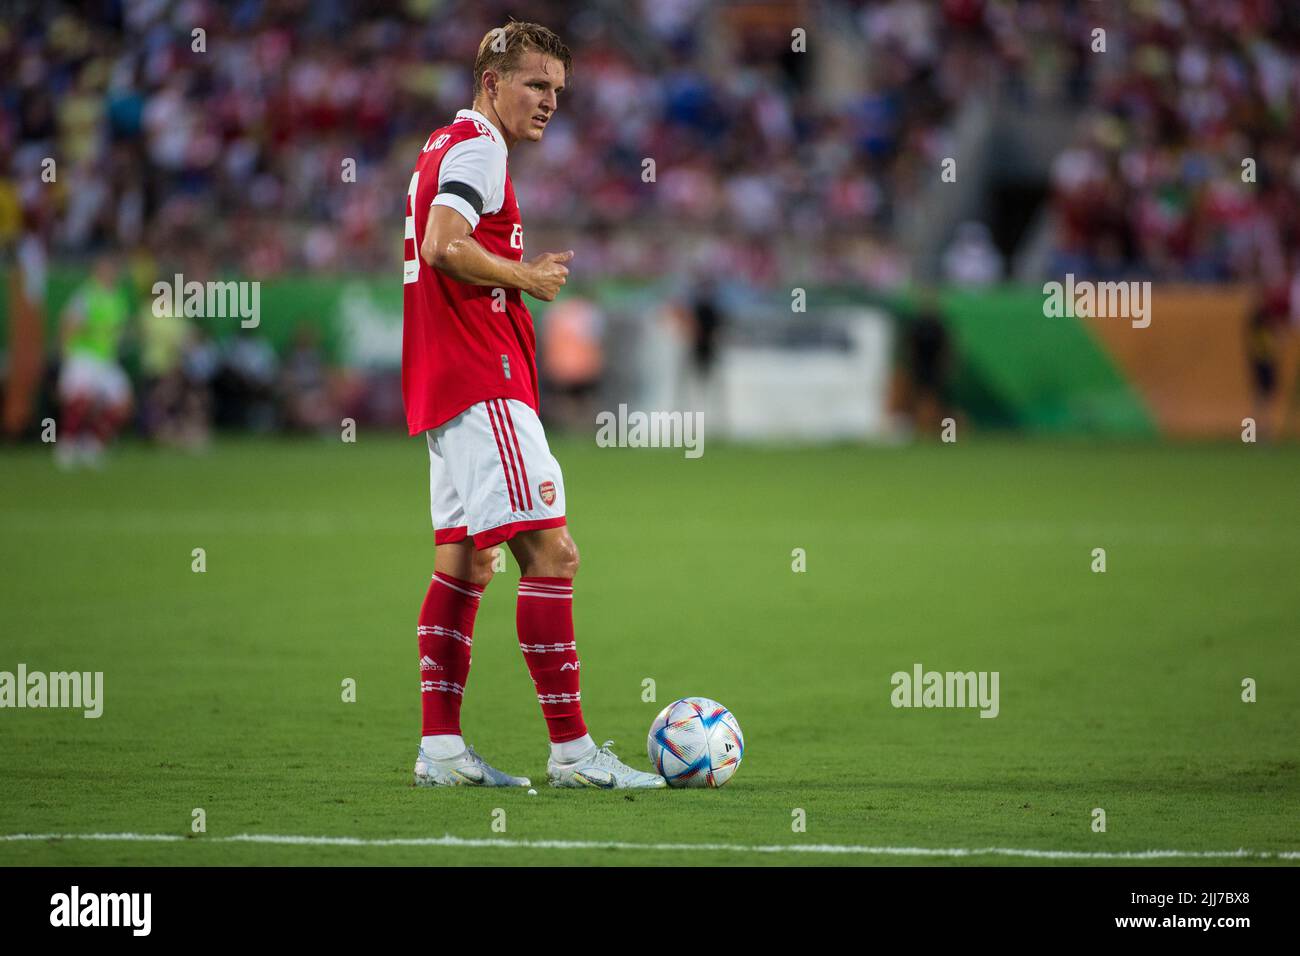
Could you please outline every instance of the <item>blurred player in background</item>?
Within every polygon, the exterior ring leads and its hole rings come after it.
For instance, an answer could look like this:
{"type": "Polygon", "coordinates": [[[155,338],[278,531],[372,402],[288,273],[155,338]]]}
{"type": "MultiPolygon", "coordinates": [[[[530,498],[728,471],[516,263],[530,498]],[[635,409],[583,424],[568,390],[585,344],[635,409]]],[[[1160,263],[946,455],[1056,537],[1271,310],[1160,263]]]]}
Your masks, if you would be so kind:
{"type": "Polygon", "coordinates": [[[691,297],[690,309],[691,319],[691,359],[687,378],[689,385],[685,407],[703,411],[713,416],[720,429],[725,430],[725,412],[722,389],[718,387],[716,373],[719,337],[726,320],[718,300],[718,286],[712,278],[703,278],[696,286],[691,297]]]}
{"type": "Polygon", "coordinates": [[[565,283],[572,252],[543,254],[523,263],[523,226],[507,166],[507,151],[519,141],[539,142],[556,108],[570,68],[570,52],[554,33],[538,24],[513,22],[486,33],[474,63],[474,106],[429,135],[408,186],[404,283],[403,387],[409,434],[425,433],[430,455],[431,508],[436,544],[435,573],[419,615],[419,635],[423,728],[414,774],[416,785],[529,786],[530,780],[495,770],[466,745],[461,734],[460,709],[469,671],[473,624],[480,598],[491,577],[495,545],[507,543],[522,569],[517,602],[517,634],[552,741],[547,775],[552,787],[664,788],[663,778],[624,766],[606,745],[597,748],[582,717],[571,600],[579,553],[566,528],[564,482],[538,417],[538,385],[533,321],[520,293],[551,302],[565,283]]]}
{"type": "Polygon", "coordinates": [[[99,466],[105,448],[130,416],[132,405],[131,385],[117,358],[129,316],[129,301],[119,282],[119,264],[108,254],[97,259],[91,279],[73,296],[62,316],[62,360],[58,388],[62,413],[55,445],[56,462],[64,468],[81,464],[99,466]]]}
{"type": "Polygon", "coordinates": [[[910,377],[909,382],[908,405],[914,429],[920,434],[937,435],[943,420],[953,414],[950,404],[950,380],[954,360],[951,338],[944,321],[938,297],[931,288],[922,291],[917,316],[904,327],[905,364],[910,377]]]}
{"type": "Polygon", "coordinates": [[[1282,356],[1284,352],[1290,308],[1288,286],[1276,283],[1259,294],[1248,315],[1245,348],[1249,367],[1258,439],[1266,442],[1275,437],[1277,424],[1275,410],[1282,356]]]}

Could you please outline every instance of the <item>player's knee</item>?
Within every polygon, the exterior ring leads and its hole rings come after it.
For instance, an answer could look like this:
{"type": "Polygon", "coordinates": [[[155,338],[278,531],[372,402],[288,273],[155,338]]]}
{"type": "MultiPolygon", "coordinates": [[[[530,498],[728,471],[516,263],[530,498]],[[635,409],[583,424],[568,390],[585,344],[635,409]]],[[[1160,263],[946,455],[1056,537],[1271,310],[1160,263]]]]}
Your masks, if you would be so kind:
{"type": "Polygon", "coordinates": [[[494,547],[475,551],[470,573],[470,582],[479,587],[486,587],[494,575],[496,559],[501,553],[499,548],[494,547]]]}
{"type": "Polygon", "coordinates": [[[578,548],[565,529],[561,528],[556,531],[530,531],[522,533],[510,541],[510,546],[519,563],[522,574],[529,577],[554,577],[571,579],[576,575],[579,564],[578,548]]]}
{"type": "Polygon", "coordinates": [[[580,564],[578,548],[570,536],[566,535],[561,539],[557,541],[550,556],[553,569],[553,576],[572,579],[576,576],[580,564]]]}

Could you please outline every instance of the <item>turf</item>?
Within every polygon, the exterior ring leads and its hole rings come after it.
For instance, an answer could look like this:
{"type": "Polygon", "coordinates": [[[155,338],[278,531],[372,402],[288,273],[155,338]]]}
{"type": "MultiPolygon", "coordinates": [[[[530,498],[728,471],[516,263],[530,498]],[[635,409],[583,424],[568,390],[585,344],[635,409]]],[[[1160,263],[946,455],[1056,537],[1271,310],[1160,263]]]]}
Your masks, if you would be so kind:
{"type": "Polygon", "coordinates": [[[414,620],[433,566],[423,443],[362,433],[358,442],[225,440],[200,457],[126,444],[102,473],[58,473],[42,448],[0,451],[0,669],[104,671],[105,707],[99,720],[66,710],[0,710],[0,834],[125,832],[187,836],[179,842],[0,841],[0,864],[732,864],[1026,863],[982,854],[954,859],[745,851],[748,846],[997,847],[1086,852],[1300,850],[1300,641],[1298,448],[1027,442],[966,436],[957,444],[897,448],[755,449],[712,444],[698,461],[671,450],[599,449],[589,442],[554,441],[565,471],[571,530],[583,554],[575,607],[586,715],[594,735],[643,768],[645,730],[659,709],[678,696],[710,695],[733,709],[747,737],[744,764],[725,789],[634,794],[552,791],[544,785],[545,730],[513,632],[514,564],[491,585],[479,615],[464,721],[467,738],[499,765],[542,782],[537,796],[490,790],[414,790],[409,783],[419,726],[414,620]],[[982,720],[974,709],[894,709],[890,676],[919,662],[927,669],[1000,672],[1000,715],[982,720]],[[237,834],[736,845],[720,850],[537,847],[281,846],[218,841],[237,834]],[[206,811],[206,834],[191,834],[192,809],[206,811]],[[1257,680],[1257,703],[1241,701],[1244,677],[1257,680]],[[1107,572],[1092,573],[1093,548],[1106,548],[1107,572]],[[206,572],[191,571],[192,549],[206,549],[206,572]],[[1092,831],[1094,807],[1106,810],[1106,833],[1092,831]],[[792,571],[794,548],[806,549],[806,572],[792,571]],[[343,679],[356,680],[356,702],[342,701],[343,679]],[[644,679],[655,680],[657,701],[642,700],[644,679]],[[795,809],[806,812],[806,832],[792,830],[795,809]]]}

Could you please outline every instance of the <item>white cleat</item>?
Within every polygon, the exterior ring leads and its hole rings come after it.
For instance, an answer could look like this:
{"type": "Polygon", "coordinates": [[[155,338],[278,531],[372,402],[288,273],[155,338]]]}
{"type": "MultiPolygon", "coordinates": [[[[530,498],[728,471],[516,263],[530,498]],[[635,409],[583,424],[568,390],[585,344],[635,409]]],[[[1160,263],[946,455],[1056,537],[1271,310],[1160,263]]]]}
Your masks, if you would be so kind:
{"type": "Polygon", "coordinates": [[[563,788],[628,789],[662,789],[668,786],[667,781],[661,776],[636,770],[622,763],[610,748],[613,743],[612,739],[572,762],[562,763],[552,759],[548,760],[548,777],[551,787],[563,788]]]}
{"type": "Polygon", "coordinates": [[[460,754],[449,758],[439,759],[429,757],[420,747],[414,770],[414,785],[418,787],[451,786],[522,787],[531,786],[529,778],[509,775],[490,766],[470,746],[460,754]]]}

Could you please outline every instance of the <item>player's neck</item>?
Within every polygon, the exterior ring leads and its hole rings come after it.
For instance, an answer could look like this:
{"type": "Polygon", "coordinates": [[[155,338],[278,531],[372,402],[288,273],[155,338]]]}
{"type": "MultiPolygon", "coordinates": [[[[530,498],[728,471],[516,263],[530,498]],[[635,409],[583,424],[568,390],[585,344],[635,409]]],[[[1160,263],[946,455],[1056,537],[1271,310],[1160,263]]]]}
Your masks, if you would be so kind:
{"type": "Polygon", "coordinates": [[[507,133],[499,115],[489,102],[477,98],[472,104],[471,109],[481,114],[491,122],[509,150],[515,145],[516,139],[507,133]]]}

